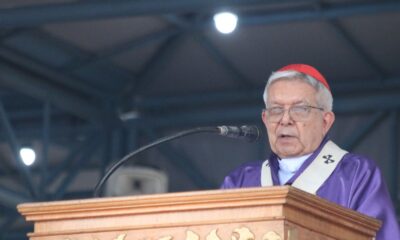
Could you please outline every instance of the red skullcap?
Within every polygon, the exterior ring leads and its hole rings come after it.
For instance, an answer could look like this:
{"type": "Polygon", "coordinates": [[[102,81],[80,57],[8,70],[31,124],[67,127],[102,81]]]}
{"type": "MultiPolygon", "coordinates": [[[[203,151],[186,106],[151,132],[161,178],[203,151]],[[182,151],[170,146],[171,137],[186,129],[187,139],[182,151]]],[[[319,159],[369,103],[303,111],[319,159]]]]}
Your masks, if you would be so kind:
{"type": "Polygon", "coordinates": [[[291,64],[286,66],[285,66],[278,70],[277,71],[277,72],[286,71],[296,71],[310,76],[314,78],[321,83],[330,91],[331,91],[329,86],[326,80],[322,74],[316,69],[313,67],[309,65],[303,64],[291,64]]]}

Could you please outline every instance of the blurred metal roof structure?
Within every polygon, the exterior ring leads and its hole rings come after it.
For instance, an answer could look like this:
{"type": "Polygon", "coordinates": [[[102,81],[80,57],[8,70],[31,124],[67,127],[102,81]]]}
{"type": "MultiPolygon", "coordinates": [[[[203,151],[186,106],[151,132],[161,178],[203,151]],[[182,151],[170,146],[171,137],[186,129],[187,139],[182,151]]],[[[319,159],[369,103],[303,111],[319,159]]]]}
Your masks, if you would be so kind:
{"type": "MultiPolygon", "coordinates": [[[[376,160],[382,169],[397,208],[400,206],[398,173],[399,168],[400,48],[400,1],[336,0],[313,1],[233,0],[212,1],[208,0],[119,0],[109,1],[87,0],[10,0],[0,2],[0,114],[2,130],[0,137],[0,208],[3,213],[0,218],[1,239],[26,239],[25,234],[32,227],[23,223],[15,208],[16,204],[29,201],[49,201],[63,199],[91,197],[94,186],[109,164],[142,145],[167,134],[196,126],[251,123],[261,126],[262,93],[267,76],[276,69],[287,64],[300,62],[314,65],[324,74],[330,83],[334,96],[334,108],[338,121],[330,135],[348,149],[368,154],[376,160]],[[231,10],[239,16],[238,30],[229,35],[221,35],[212,26],[212,14],[222,10],[231,10]],[[31,145],[37,152],[38,162],[30,168],[24,167],[18,156],[19,146],[31,145]]],[[[180,191],[217,188],[223,176],[240,163],[265,157],[268,152],[267,140],[250,146],[212,136],[201,135],[171,143],[140,156],[137,163],[158,168],[167,172],[170,178],[170,191],[180,191]]]]}

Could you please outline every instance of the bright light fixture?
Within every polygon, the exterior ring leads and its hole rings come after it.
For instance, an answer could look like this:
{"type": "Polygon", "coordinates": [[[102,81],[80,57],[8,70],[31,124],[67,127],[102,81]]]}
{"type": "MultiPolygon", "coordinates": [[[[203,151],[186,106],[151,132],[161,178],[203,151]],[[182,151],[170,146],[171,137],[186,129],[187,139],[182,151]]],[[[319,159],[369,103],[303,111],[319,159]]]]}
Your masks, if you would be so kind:
{"type": "Polygon", "coordinates": [[[220,32],[224,34],[228,34],[234,31],[237,25],[238,18],[237,15],[234,14],[229,12],[223,12],[215,14],[213,18],[216,29],[220,32]]]}
{"type": "Polygon", "coordinates": [[[35,151],[31,148],[23,147],[25,148],[21,148],[19,153],[22,160],[25,165],[28,166],[32,165],[35,161],[36,157],[35,151]]]}

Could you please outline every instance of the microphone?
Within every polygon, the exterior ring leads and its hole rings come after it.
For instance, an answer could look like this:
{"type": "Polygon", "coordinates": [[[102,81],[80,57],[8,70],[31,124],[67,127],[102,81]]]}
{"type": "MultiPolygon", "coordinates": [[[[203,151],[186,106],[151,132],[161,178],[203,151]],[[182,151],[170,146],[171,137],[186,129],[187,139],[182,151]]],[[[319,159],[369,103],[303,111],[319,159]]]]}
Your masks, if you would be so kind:
{"type": "Polygon", "coordinates": [[[96,185],[94,190],[93,197],[99,197],[99,194],[102,187],[114,171],[120,167],[124,163],[132,158],[139,153],[156,146],[162,143],[189,135],[202,132],[217,133],[220,135],[230,137],[241,139],[244,139],[250,142],[257,140],[259,136],[259,131],[257,127],[253,126],[244,126],[240,127],[232,126],[221,126],[217,127],[202,127],[191,129],[185,131],[179,132],[170,136],[164,137],[142,147],[126,155],[121,159],[112,164],[110,168],[106,171],[104,175],[96,185]]]}
{"type": "Polygon", "coordinates": [[[257,126],[249,126],[245,125],[240,127],[234,126],[218,126],[219,132],[220,135],[235,138],[243,139],[248,141],[249,142],[253,142],[257,140],[260,136],[260,132],[257,126]]]}

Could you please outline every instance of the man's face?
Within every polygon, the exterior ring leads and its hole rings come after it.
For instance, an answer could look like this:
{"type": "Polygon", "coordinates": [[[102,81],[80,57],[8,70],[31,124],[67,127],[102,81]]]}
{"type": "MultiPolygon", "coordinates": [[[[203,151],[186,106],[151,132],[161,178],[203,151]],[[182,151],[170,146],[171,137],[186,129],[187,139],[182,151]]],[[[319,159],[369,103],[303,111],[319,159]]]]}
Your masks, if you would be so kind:
{"type": "Polygon", "coordinates": [[[334,116],[333,112],[327,112],[316,109],[311,109],[307,118],[295,122],[290,115],[288,109],[293,106],[318,106],[316,96],[317,91],[310,85],[299,80],[289,80],[281,79],[271,84],[268,90],[268,95],[267,104],[268,108],[275,107],[281,107],[286,110],[281,119],[277,122],[272,122],[268,120],[268,111],[263,111],[262,115],[262,119],[266,127],[271,148],[273,152],[282,158],[301,156],[311,153],[317,148],[332,125],[334,121],[334,116]]]}

